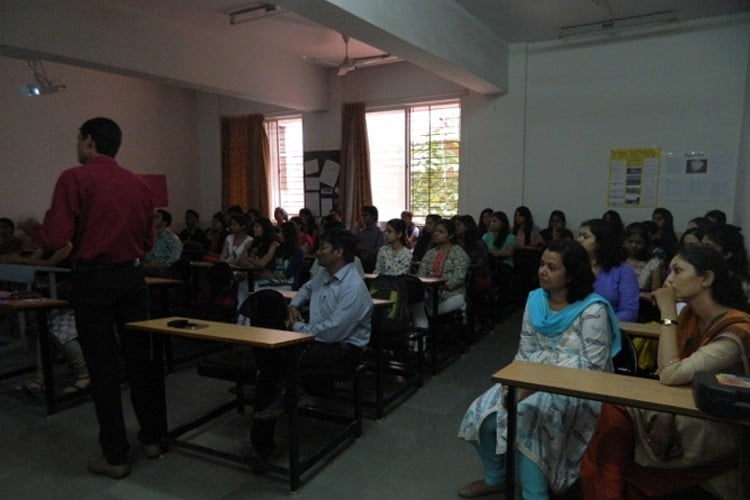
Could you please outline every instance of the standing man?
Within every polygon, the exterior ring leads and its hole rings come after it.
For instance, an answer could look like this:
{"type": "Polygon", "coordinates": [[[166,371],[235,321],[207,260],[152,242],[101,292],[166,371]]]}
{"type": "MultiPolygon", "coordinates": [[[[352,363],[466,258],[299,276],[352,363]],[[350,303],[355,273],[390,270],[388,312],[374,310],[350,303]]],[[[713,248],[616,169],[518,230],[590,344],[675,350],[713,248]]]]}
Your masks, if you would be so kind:
{"type": "Polygon", "coordinates": [[[158,458],[166,425],[163,376],[153,355],[149,335],[124,329],[125,322],[148,319],[148,297],[141,260],[154,241],[153,217],[154,205],[152,193],[144,181],[135,174],[123,168],[114,160],[121,142],[121,130],[115,122],[106,118],[94,118],[81,125],[77,142],[78,160],[83,164],[61,172],[54,189],[51,206],[45,216],[43,226],[31,219],[24,222],[36,244],[46,250],[53,250],[72,242],[72,299],[79,338],[90,374],[92,393],[100,429],[99,436],[102,454],[88,459],[88,471],[118,479],[130,474],[127,440],[120,391],[119,353],[123,354],[134,410],[141,428],[138,437],[148,458],[158,458]]]}

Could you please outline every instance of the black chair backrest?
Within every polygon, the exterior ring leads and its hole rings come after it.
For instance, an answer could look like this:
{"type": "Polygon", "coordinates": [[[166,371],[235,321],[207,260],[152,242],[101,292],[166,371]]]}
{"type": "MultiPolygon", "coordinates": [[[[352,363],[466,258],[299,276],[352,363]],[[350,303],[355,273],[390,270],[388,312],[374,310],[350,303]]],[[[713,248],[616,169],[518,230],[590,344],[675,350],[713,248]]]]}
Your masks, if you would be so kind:
{"type": "Polygon", "coordinates": [[[425,293],[424,286],[420,280],[419,277],[412,274],[403,274],[399,276],[406,282],[408,289],[408,303],[411,305],[417,304],[425,300],[425,293]]]}
{"type": "Polygon", "coordinates": [[[286,320],[288,316],[288,310],[287,301],[282,294],[275,290],[271,289],[262,289],[251,294],[242,304],[239,309],[239,313],[249,318],[252,325],[267,328],[282,329],[286,329],[286,320]]]}
{"type": "Polygon", "coordinates": [[[637,376],[638,374],[637,354],[629,335],[621,331],[621,349],[613,359],[614,372],[618,374],[630,376],[637,376]]]}

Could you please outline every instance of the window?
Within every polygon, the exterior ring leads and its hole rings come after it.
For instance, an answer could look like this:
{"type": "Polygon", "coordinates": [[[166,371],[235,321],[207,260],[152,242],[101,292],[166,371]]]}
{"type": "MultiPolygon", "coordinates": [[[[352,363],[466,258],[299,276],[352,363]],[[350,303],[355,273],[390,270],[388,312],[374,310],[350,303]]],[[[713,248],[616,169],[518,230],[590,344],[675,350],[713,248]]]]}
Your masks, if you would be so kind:
{"type": "Polygon", "coordinates": [[[302,120],[300,116],[264,120],[268,137],[270,153],[270,164],[269,181],[271,202],[273,207],[281,206],[291,215],[298,213],[299,209],[304,207],[303,162],[303,149],[302,120]]]}
{"type": "Polygon", "coordinates": [[[459,162],[460,144],[460,101],[455,100],[366,112],[370,153],[373,202],[379,209],[381,221],[399,217],[402,210],[407,209],[412,211],[416,221],[422,222],[427,214],[436,213],[447,216],[458,213],[459,162]]]}

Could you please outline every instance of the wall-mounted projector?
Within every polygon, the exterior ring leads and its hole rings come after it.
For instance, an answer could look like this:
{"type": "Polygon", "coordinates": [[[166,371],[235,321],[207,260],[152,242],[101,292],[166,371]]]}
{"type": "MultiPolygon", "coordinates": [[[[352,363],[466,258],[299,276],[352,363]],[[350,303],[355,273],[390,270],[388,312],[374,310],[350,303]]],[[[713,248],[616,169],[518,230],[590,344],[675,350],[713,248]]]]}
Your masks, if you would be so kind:
{"type": "Polygon", "coordinates": [[[25,96],[39,96],[58,92],[65,89],[66,87],[58,81],[51,81],[44,83],[32,83],[25,85],[20,85],[18,89],[21,94],[25,96]]]}
{"type": "Polygon", "coordinates": [[[40,96],[60,92],[67,87],[58,80],[50,80],[47,76],[42,62],[38,60],[29,60],[28,65],[32,72],[35,82],[19,86],[18,91],[24,96],[40,96]]]}

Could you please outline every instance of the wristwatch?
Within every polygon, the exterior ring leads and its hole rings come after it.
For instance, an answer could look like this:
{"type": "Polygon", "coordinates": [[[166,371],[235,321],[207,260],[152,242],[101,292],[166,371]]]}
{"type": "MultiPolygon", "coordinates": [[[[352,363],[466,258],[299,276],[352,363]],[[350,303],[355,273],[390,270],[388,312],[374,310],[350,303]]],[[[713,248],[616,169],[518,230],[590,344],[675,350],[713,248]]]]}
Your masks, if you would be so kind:
{"type": "Polygon", "coordinates": [[[660,322],[661,324],[667,326],[673,326],[671,325],[677,326],[677,321],[669,318],[664,318],[660,320],[660,322]]]}

